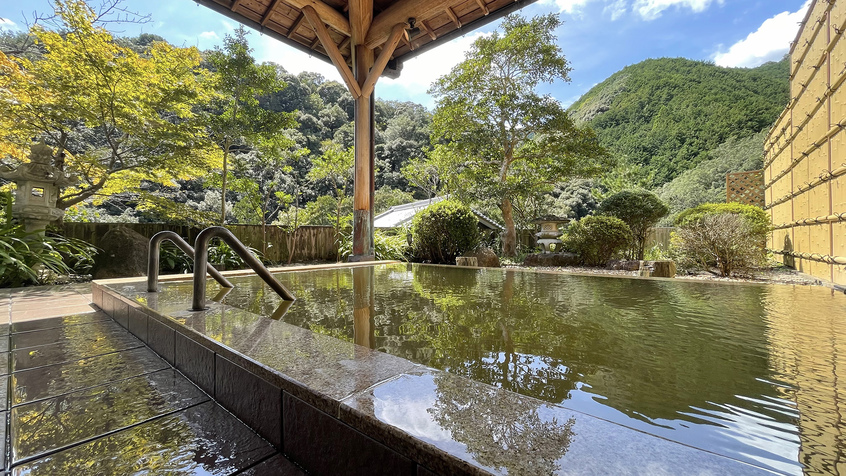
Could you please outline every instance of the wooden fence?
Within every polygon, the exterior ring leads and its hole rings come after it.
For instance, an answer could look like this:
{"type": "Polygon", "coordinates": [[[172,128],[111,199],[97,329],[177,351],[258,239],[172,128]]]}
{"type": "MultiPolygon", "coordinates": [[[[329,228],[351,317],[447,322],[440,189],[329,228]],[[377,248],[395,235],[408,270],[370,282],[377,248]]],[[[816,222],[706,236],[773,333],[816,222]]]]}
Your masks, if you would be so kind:
{"type": "MultiPolygon", "coordinates": [[[[108,231],[116,227],[126,227],[148,238],[161,231],[169,230],[177,233],[192,244],[201,229],[196,227],[155,223],[68,223],[63,224],[63,233],[66,237],[80,239],[97,246],[108,231]]],[[[326,226],[303,226],[296,230],[296,242],[293,262],[298,262],[335,260],[338,249],[333,228],[326,226]]],[[[264,252],[265,260],[276,263],[286,262],[288,258],[288,232],[276,226],[267,226],[266,230],[268,247],[264,252]]],[[[262,227],[258,225],[228,225],[227,228],[246,245],[262,251],[262,227]]]]}

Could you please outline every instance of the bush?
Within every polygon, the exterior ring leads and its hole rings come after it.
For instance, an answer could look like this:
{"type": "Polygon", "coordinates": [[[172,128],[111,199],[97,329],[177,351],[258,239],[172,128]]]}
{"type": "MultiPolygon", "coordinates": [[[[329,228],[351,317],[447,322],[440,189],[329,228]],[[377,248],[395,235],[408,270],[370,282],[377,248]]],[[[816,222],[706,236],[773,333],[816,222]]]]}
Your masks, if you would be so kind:
{"type": "Polygon", "coordinates": [[[759,207],[732,202],[734,203],[707,203],[686,210],[679,214],[675,221],[675,225],[679,227],[691,225],[702,220],[702,218],[708,215],[714,215],[726,213],[738,215],[742,216],[749,226],[749,231],[757,236],[761,244],[766,240],[767,234],[771,229],[771,224],[769,215],[759,207]]]}
{"type": "Polygon", "coordinates": [[[760,223],[756,224],[740,213],[708,213],[696,220],[689,220],[674,232],[671,239],[673,252],[680,265],[688,267],[698,266],[711,272],[714,267],[720,275],[725,277],[736,271],[762,264],[765,256],[761,241],[760,223]]]}
{"type": "Polygon", "coordinates": [[[627,246],[631,239],[631,229],[627,224],[618,218],[606,216],[588,216],[570,224],[564,242],[564,247],[580,256],[583,263],[593,266],[603,266],[619,252],[627,246]]]}
{"type": "Polygon", "coordinates": [[[416,215],[413,220],[412,231],[415,258],[421,260],[429,260],[433,263],[445,263],[454,264],[456,257],[473,250],[477,247],[480,241],[477,218],[470,208],[456,201],[444,200],[430,206],[416,215]]]}
{"type": "Polygon", "coordinates": [[[628,253],[630,259],[644,260],[645,244],[649,231],[662,218],[668,214],[669,209],[654,193],[644,190],[625,190],[614,194],[603,200],[596,212],[599,215],[605,215],[615,217],[624,221],[631,229],[632,238],[628,253]]]}
{"type": "Polygon", "coordinates": [[[58,236],[47,236],[43,237],[36,233],[28,233],[24,231],[22,225],[0,228],[0,287],[15,287],[46,284],[52,275],[76,275],[71,265],[90,266],[97,248],[79,240],[69,239],[58,236]]]}
{"type": "MultiPolygon", "coordinates": [[[[217,239],[212,242],[217,241],[217,244],[211,244],[209,247],[208,261],[219,270],[230,270],[245,269],[247,266],[238,253],[222,240],[217,239]]],[[[252,247],[246,246],[247,250],[260,261],[264,262],[262,253],[252,247]]]]}

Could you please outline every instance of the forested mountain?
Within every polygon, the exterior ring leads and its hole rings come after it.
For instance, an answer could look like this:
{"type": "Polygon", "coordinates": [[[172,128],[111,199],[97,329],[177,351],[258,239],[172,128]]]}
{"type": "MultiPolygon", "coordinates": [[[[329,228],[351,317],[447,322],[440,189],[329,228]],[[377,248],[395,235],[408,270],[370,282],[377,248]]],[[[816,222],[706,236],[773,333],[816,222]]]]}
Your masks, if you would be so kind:
{"type": "Polygon", "coordinates": [[[719,145],[731,139],[744,139],[770,127],[788,102],[788,84],[789,64],[787,58],[750,69],[720,67],[710,63],[679,58],[663,58],[647,60],[624,68],[593,88],[569,108],[569,112],[577,121],[594,129],[602,144],[626,161],[654,173],[653,186],[661,186],[700,164],[714,157],[712,153],[719,145]]]}

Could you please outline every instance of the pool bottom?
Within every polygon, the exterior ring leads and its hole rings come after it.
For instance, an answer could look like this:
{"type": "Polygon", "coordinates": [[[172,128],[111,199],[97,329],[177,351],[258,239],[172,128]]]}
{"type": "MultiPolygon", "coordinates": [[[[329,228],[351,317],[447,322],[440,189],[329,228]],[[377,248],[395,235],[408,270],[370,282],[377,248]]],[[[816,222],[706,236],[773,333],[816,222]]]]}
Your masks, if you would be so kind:
{"type": "Polygon", "coordinates": [[[772,474],[764,469],[660,438],[555,405],[412,363],[407,360],[224,305],[214,304],[206,311],[190,312],[190,296],[165,296],[145,292],[145,283],[138,279],[97,281],[93,285],[93,302],[289,457],[313,474],[638,474],[643,473],[772,474]]]}

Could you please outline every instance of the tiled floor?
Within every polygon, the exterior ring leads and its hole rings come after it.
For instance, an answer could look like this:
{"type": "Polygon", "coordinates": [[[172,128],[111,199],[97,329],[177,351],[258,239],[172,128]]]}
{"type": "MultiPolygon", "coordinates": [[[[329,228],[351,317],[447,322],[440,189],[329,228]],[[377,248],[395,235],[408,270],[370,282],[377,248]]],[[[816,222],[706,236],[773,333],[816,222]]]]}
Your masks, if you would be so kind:
{"type": "Polygon", "coordinates": [[[0,312],[8,312],[8,320],[0,326],[0,436],[7,444],[4,453],[0,455],[0,468],[16,475],[101,474],[116,475],[146,473],[226,475],[230,474],[293,475],[303,473],[272,446],[234,417],[132,335],[90,304],[90,295],[83,286],[7,290],[0,294],[0,312]]]}

